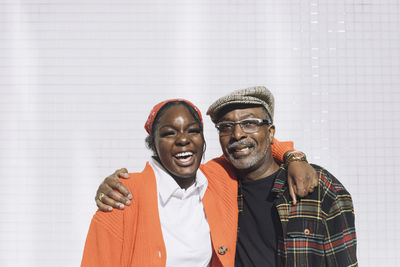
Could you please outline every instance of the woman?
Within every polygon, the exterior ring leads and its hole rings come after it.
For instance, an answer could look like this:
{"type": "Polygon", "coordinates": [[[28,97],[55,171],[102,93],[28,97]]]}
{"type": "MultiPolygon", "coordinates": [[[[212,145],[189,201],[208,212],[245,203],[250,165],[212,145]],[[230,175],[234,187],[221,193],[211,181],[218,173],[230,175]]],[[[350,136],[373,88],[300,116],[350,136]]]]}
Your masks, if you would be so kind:
{"type": "Polygon", "coordinates": [[[210,230],[204,211],[202,200],[207,188],[207,180],[203,173],[198,170],[203,154],[205,146],[201,113],[193,104],[185,100],[167,100],[155,106],[149,116],[145,128],[149,135],[146,141],[149,148],[153,150],[154,156],[141,173],[130,174],[131,178],[125,184],[133,193],[132,205],[124,210],[107,213],[97,212],[94,216],[89,230],[82,262],[83,266],[207,266],[211,261],[212,252],[210,230]]]}

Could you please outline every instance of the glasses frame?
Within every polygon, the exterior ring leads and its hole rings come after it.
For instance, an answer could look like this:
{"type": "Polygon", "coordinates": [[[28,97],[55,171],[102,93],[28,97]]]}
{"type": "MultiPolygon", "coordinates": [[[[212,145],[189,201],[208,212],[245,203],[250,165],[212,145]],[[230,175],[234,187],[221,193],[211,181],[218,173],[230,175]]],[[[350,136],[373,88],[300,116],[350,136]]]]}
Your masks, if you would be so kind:
{"type": "Polygon", "coordinates": [[[230,135],[232,134],[235,128],[235,124],[236,126],[238,124],[243,132],[247,134],[250,134],[258,132],[260,128],[260,126],[265,125],[271,125],[272,123],[269,119],[251,118],[247,118],[242,120],[234,122],[235,121],[223,121],[215,124],[215,126],[217,129],[219,133],[219,135],[223,136],[230,135]],[[257,121],[257,125],[256,123],[257,128],[255,131],[251,131],[249,132],[248,130],[244,129],[244,122],[246,122],[247,121],[257,121]],[[221,132],[220,128],[221,124],[229,124],[233,126],[230,131],[225,133],[221,132]]]}

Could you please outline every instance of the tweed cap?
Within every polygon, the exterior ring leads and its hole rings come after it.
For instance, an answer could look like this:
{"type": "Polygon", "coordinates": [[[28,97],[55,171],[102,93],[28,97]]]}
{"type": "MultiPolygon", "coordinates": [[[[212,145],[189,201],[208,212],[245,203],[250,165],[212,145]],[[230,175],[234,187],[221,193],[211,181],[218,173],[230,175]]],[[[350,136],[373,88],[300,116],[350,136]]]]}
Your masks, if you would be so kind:
{"type": "Polygon", "coordinates": [[[218,120],[219,113],[223,108],[233,104],[244,104],[242,105],[251,104],[260,105],[264,107],[267,111],[270,117],[271,121],[273,121],[274,111],[274,98],[272,94],[266,87],[261,86],[257,86],[244,89],[236,90],[229,94],[218,99],[208,108],[207,113],[211,118],[211,119],[215,124],[218,120]]]}

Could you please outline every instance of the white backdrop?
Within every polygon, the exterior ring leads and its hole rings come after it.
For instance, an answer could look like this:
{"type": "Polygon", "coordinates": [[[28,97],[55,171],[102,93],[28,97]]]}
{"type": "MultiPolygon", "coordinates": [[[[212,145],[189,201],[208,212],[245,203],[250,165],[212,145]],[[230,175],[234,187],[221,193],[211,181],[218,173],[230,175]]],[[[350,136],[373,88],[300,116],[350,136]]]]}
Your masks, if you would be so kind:
{"type": "MultiPolygon", "coordinates": [[[[276,96],[276,127],[278,140],[294,140],[297,149],[305,151],[311,161],[325,167],[338,177],[352,194],[355,206],[360,266],[400,266],[398,225],[399,215],[399,190],[400,106],[400,3],[396,0],[208,0],[204,1],[162,0],[0,0],[0,266],[79,266],[89,222],[95,210],[94,195],[99,183],[117,168],[126,167],[131,171],[139,171],[150,154],[144,147],[144,121],[153,105],[166,98],[183,97],[194,101],[204,113],[213,100],[233,90],[255,85],[266,85],[276,96]]],[[[206,117],[207,160],[219,154],[218,135],[206,117]]]]}

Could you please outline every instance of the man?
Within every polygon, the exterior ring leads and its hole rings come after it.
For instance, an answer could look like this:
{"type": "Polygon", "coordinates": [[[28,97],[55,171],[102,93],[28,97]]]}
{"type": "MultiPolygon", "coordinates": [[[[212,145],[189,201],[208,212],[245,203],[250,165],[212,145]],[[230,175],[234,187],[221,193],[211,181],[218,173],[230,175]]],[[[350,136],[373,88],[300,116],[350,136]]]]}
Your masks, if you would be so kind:
{"type": "Polygon", "coordinates": [[[234,168],[238,182],[238,202],[239,209],[238,234],[235,263],[236,266],[356,266],[356,242],[353,207],[350,195],[335,177],[321,167],[313,166],[319,175],[319,184],[316,190],[304,198],[295,206],[291,205],[287,185],[287,173],[285,169],[279,167],[273,159],[271,152],[271,143],[274,136],[275,128],[272,122],[274,111],[274,102],[272,94],[265,88],[260,87],[236,91],[219,99],[210,106],[207,113],[215,124],[219,131],[219,139],[225,158],[234,168]]]}
{"type": "MultiPolygon", "coordinates": [[[[234,92],[215,101],[207,111],[219,132],[219,139],[224,156],[208,162],[203,168],[212,170],[221,169],[214,174],[220,179],[208,179],[213,183],[212,188],[224,188],[217,193],[221,207],[221,218],[228,218],[224,235],[234,237],[226,244],[221,244],[218,253],[234,258],[236,266],[357,266],[356,251],[356,242],[353,207],[350,195],[339,181],[323,168],[313,165],[318,175],[318,186],[311,194],[299,200],[298,205],[292,205],[288,187],[288,174],[285,168],[279,167],[272,157],[271,146],[274,139],[275,128],[273,124],[274,106],[274,97],[265,87],[253,87],[234,92]]],[[[305,162],[304,154],[292,153],[287,156],[287,162],[305,162]]]]}

